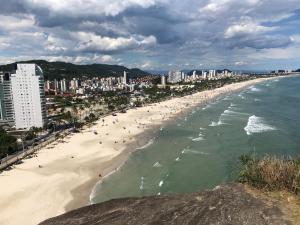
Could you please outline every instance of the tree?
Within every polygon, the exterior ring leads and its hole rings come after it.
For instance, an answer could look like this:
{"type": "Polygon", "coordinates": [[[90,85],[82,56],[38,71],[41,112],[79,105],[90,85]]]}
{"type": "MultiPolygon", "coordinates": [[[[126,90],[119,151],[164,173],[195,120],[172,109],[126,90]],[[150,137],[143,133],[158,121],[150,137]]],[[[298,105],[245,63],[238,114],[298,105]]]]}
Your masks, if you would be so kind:
{"type": "Polygon", "coordinates": [[[0,158],[4,158],[7,154],[12,154],[17,151],[17,139],[13,136],[10,135],[5,131],[1,129],[0,130],[0,158]]]}

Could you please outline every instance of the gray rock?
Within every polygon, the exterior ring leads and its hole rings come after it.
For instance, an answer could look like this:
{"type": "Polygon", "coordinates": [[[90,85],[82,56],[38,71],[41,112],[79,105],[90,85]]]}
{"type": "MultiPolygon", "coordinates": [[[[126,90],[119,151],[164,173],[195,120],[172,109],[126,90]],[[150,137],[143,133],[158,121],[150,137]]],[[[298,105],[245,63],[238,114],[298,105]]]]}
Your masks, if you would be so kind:
{"type": "Polygon", "coordinates": [[[239,184],[229,184],[212,190],[196,193],[166,196],[157,196],[137,198],[132,198],[118,199],[85,207],[45,221],[39,225],[137,225],[286,225],[291,224],[285,217],[278,206],[274,202],[256,198],[246,192],[243,185],[239,184]]]}

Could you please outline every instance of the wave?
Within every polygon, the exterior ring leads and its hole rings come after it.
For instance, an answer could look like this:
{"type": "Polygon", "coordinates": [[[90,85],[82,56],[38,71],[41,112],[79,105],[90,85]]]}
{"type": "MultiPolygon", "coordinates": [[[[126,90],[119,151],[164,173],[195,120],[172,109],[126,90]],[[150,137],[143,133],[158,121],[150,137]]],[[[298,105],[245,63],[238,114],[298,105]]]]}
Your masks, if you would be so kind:
{"type": "Polygon", "coordinates": [[[222,124],[226,124],[222,122],[220,118],[218,122],[216,122],[212,121],[211,124],[209,124],[210,127],[214,127],[224,125],[222,124]]]}
{"type": "Polygon", "coordinates": [[[197,138],[193,138],[192,141],[197,142],[205,140],[203,137],[199,137],[197,138]]]}
{"type": "Polygon", "coordinates": [[[237,95],[239,96],[239,97],[243,99],[246,99],[246,97],[241,93],[237,95]]]}
{"type": "Polygon", "coordinates": [[[262,117],[258,117],[254,115],[249,117],[247,125],[244,129],[246,131],[247,135],[251,135],[255,133],[260,133],[269,131],[276,130],[276,128],[265,123],[263,118],[262,117]]]}
{"type": "Polygon", "coordinates": [[[163,166],[158,162],[157,162],[153,164],[153,167],[158,168],[163,166]]]}
{"type": "Polygon", "coordinates": [[[204,133],[203,135],[200,131],[198,135],[200,137],[204,137],[204,133]]]}
{"type": "Polygon", "coordinates": [[[226,101],[231,101],[232,99],[232,97],[230,96],[226,96],[226,97],[222,99],[226,101]]]}
{"type": "Polygon", "coordinates": [[[250,91],[255,92],[260,92],[262,90],[256,87],[252,86],[250,87],[250,91]]]}
{"type": "Polygon", "coordinates": [[[147,148],[153,144],[154,143],[154,139],[150,139],[148,142],[149,143],[147,143],[143,146],[136,149],[139,150],[147,148]]]}
{"type": "Polygon", "coordinates": [[[228,110],[226,110],[220,115],[223,116],[247,116],[250,114],[239,112],[238,112],[227,109],[228,110]]]}
{"type": "Polygon", "coordinates": [[[206,106],[201,109],[203,110],[207,110],[205,109],[211,108],[211,105],[206,105],[206,106]]]}
{"type": "Polygon", "coordinates": [[[161,180],[158,185],[159,187],[163,187],[161,186],[165,183],[163,182],[165,181],[161,180]]]}
{"type": "Polygon", "coordinates": [[[139,188],[141,189],[139,190],[143,190],[144,188],[144,177],[141,177],[141,183],[139,188]]]}
{"type": "Polygon", "coordinates": [[[182,154],[194,154],[205,155],[209,155],[211,154],[199,151],[188,149],[184,149],[182,152],[182,154]]]}
{"type": "Polygon", "coordinates": [[[178,157],[174,160],[177,162],[181,160],[180,157],[178,157]]]}
{"type": "Polygon", "coordinates": [[[201,128],[198,129],[202,130],[206,130],[206,128],[199,127],[201,128]]]}

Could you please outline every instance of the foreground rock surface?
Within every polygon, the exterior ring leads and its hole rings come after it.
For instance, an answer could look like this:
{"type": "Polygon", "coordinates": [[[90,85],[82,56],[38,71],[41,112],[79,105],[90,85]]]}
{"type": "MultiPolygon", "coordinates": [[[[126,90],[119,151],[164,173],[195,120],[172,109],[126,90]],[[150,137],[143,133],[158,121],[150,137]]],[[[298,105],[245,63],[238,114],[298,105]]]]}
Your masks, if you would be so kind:
{"type": "Polygon", "coordinates": [[[216,188],[213,190],[196,193],[170,196],[158,196],[138,198],[130,198],[113,200],[99,204],[88,206],[42,222],[40,225],[131,225],[225,225],[286,225],[291,224],[275,203],[267,199],[259,199],[254,197],[246,191],[243,185],[239,184],[231,184],[216,188]]]}

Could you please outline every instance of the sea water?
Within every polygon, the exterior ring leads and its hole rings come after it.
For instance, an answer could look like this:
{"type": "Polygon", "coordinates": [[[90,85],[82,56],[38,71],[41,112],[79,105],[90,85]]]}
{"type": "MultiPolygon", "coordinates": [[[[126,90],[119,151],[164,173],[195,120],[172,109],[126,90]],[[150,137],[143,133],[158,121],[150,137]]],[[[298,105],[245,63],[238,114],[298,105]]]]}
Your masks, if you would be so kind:
{"type": "Polygon", "coordinates": [[[247,88],[236,93],[229,94],[209,104],[197,107],[187,116],[183,118],[179,118],[170,125],[158,131],[155,138],[142,148],[136,151],[119,171],[106,178],[103,182],[96,185],[91,198],[92,202],[96,203],[116,198],[138,196],[155,195],[192,192],[214,187],[221,184],[236,180],[239,167],[239,156],[246,153],[254,153],[260,156],[267,154],[284,155],[294,156],[300,153],[300,76],[294,76],[267,81],[247,88]]]}

